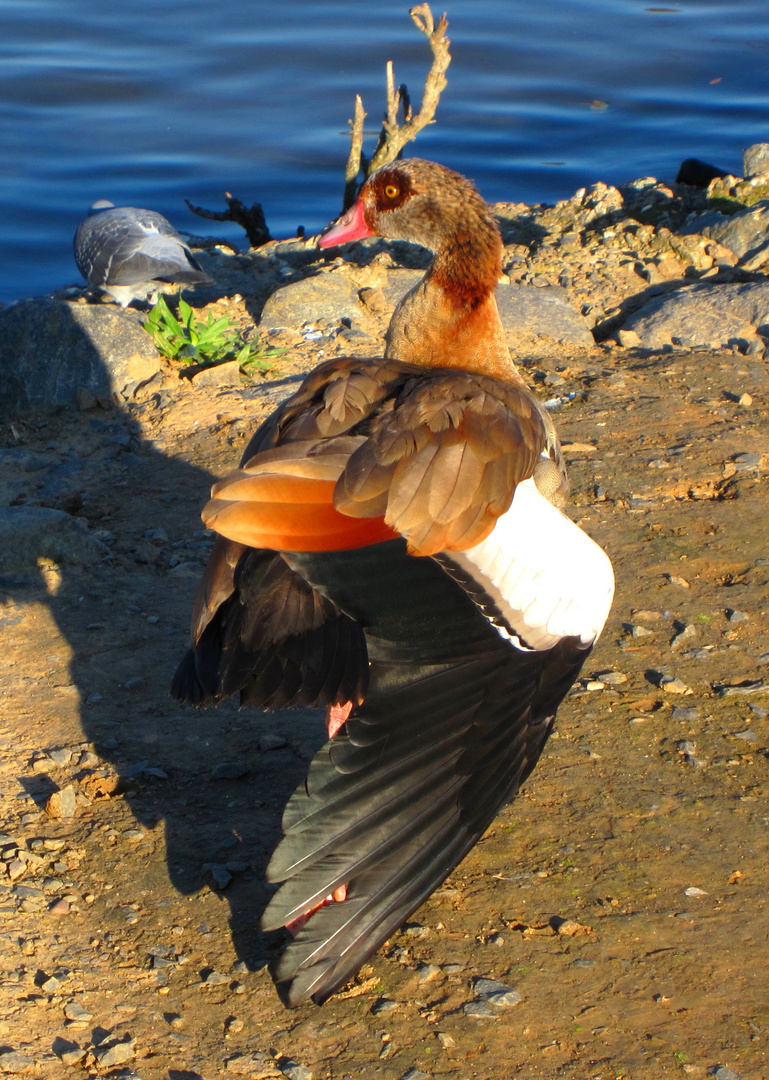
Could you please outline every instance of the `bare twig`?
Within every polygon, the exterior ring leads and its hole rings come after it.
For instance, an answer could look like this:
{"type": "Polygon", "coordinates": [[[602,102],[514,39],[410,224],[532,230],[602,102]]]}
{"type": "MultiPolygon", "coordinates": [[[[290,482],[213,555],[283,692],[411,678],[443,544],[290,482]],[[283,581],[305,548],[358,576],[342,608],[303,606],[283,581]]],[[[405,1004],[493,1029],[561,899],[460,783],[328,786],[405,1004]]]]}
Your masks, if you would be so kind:
{"type": "Polygon", "coordinates": [[[223,221],[231,221],[241,226],[245,231],[251,247],[258,247],[268,242],[271,238],[261,204],[253,203],[249,210],[241,201],[226,192],[225,197],[228,207],[226,211],[213,211],[195,206],[188,199],[184,200],[191,212],[208,220],[223,221]]]}
{"type": "Polygon", "coordinates": [[[426,79],[421,105],[418,114],[413,114],[407,87],[401,84],[396,91],[392,61],[387,64],[387,97],[386,112],[375,150],[370,162],[366,163],[362,151],[363,119],[365,115],[360,97],[356,97],[355,118],[350,122],[351,134],[351,145],[345,177],[344,209],[348,208],[354,200],[356,178],[362,170],[367,177],[376,169],[398,157],[407,142],[413,140],[424,127],[433,122],[440,95],[447,84],[446,72],[451,60],[449,49],[450,42],[446,35],[448,21],[445,12],[435,24],[429,5],[424,2],[411,9],[410,14],[415,25],[428,39],[434,59],[426,79]],[[404,121],[399,126],[398,115],[402,108],[404,121]]]}
{"type": "Polygon", "coordinates": [[[347,210],[355,201],[357,186],[357,178],[362,166],[363,125],[366,115],[360,95],[356,95],[354,116],[352,120],[348,121],[350,128],[351,145],[345,172],[345,185],[343,205],[343,212],[347,210]]]}

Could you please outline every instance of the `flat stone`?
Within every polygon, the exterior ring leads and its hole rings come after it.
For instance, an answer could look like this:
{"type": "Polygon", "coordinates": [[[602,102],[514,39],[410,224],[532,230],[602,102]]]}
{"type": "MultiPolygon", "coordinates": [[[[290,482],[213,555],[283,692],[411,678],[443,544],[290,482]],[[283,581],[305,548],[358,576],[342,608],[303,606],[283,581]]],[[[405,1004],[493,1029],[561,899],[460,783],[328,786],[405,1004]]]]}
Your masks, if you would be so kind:
{"type": "Polygon", "coordinates": [[[289,1058],[282,1058],[277,1061],[277,1065],[283,1075],[289,1078],[289,1080],[313,1080],[313,1074],[309,1068],[289,1058]]]}
{"type": "Polygon", "coordinates": [[[684,722],[692,722],[700,718],[700,711],[698,708],[690,707],[674,707],[672,713],[672,719],[684,722]]]}
{"type": "Polygon", "coordinates": [[[243,777],[249,772],[250,766],[244,763],[222,762],[213,766],[211,770],[211,780],[224,780],[237,779],[243,777]]]}
{"type": "Polygon", "coordinates": [[[119,1042],[95,1047],[93,1053],[101,1068],[112,1067],[132,1059],[135,1055],[136,1039],[130,1039],[119,1042]]]}
{"type": "Polygon", "coordinates": [[[18,1074],[32,1068],[35,1064],[33,1059],[21,1051],[9,1050],[0,1053],[0,1072],[8,1074],[18,1074]]]}
{"type": "Polygon", "coordinates": [[[743,151],[743,171],[745,179],[760,178],[769,178],[769,143],[763,142],[751,145],[743,151]]]}
{"type": "Polygon", "coordinates": [[[684,344],[689,347],[704,347],[713,348],[730,347],[733,342],[745,349],[756,339],[769,311],[769,283],[755,282],[720,285],[700,284],[685,287],[649,300],[625,322],[625,328],[636,331],[644,348],[660,349],[667,345],[684,344]]]}
{"type": "Polygon", "coordinates": [[[211,388],[239,386],[243,380],[237,359],[198,370],[192,377],[193,387],[207,387],[211,388]]]}
{"type": "Polygon", "coordinates": [[[519,1003],[522,999],[522,995],[516,990],[499,981],[485,978],[478,978],[474,984],[474,991],[477,997],[485,1000],[498,1008],[509,1007],[519,1003]]]}
{"type": "Polygon", "coordinates": [[[338,323],[342,318],[361,319],[362,306],[355,288],[349,280],[340,274],[324,273],[278,288],[266,301],[260,317],[260,327],[269,330],[300,327],[305,324],[320,321],[338,323]]]}
{"type": "Polygon", "coordinates": [[[235,1075],[249,1077],[259,1080],[266,1078],[280,1076],[272,1059],[266,1054],[259,1052],[253,1052],[246,1054],[237,1054],[226,1061],[226,1071],[235,1075]]]}
{"type": "Polygon", "coordinates": [[[39,558],[46,558],[58,564],[91,565],[102,560],[108,553],[107,547],[89,533],[87,523],[60,510],[42,507],[22,506],[11,506],[0,510],[0,574],[16,573],[36,566],[39,558]]]}
{"type": "Polygon", "coordinates": [[[507,334],[510,347],[515,350],[516,338],[520,338],[523,345],[530,345],[532,337],[548,339],[556,343],[592,347],[595,343],[587,322],[578,310],[568,301],[566,291],[554,286],[539,288],[524,285],[500,284],[494,292],[503,326],[507,334]]]}
{"type": "Polygon", "coordinates": [[[162,361],[149,335],[142,327],[143,314],[132,310],[120,310],[109,305],[74,304],[50,299],[39,298],[15,302],[0,311],[0,406],[4,413],[22,413],[34,409],[49,409],[59,406],[80,407],[83,390],[92,399],[110,402],[128,387],[147,380],[160,370],[162,361]]]}
{"type": "Polygon", "coordinates": [[[490,1004],[483,999],[478,1001],[470,1002],[465,1004],[462,1009],[464,1015],[476,1019],[489,1019],[498,1020],[500,1015],[498,1011],[490,1004]]]}

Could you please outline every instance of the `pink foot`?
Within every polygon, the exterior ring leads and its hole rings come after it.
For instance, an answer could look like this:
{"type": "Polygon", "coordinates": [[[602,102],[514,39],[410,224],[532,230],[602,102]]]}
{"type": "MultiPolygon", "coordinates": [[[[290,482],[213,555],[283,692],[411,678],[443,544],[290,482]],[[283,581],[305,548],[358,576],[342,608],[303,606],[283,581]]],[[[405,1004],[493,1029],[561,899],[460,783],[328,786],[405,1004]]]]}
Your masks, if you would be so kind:
{"type": "Polygon", "coordinates": [[[322,907],[333,902],[342,902],[346,899],[347,893],[347,886],[344,884],[337,888],[322,901],[314,906],[307,912],[300,915],[285,926],[294,937],[299,931],[306,923],[313,914],[322,907]]]}
{"type": "Polygon", "coordinates": [[[348,719],[353,709],[353,704],[350,700],[341,704],[333,704],[328,707],[326,721],[329,737],[331,740],[348,719]]]}

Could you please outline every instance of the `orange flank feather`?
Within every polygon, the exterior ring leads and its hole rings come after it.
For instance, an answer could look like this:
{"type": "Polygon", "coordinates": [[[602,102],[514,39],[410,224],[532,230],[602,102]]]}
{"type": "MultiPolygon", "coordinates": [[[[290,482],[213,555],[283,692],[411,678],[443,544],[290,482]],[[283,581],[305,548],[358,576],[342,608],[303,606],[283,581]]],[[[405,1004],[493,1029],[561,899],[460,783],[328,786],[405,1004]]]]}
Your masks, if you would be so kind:
{"type": "Polygon", "coordinates": [[[205,525],[226,538],[253,548],[264,548],[280,551],[309,552],[346,550],[366,546],[396,538],[399,534],[386,525],[382,517],[354,518],[338,512],[332,503],[336,479],[319,479],[270,473],[251,475],[245,470],[239,470],[213,487],[211,499],[204,509],[202,517],[205,525]]]}

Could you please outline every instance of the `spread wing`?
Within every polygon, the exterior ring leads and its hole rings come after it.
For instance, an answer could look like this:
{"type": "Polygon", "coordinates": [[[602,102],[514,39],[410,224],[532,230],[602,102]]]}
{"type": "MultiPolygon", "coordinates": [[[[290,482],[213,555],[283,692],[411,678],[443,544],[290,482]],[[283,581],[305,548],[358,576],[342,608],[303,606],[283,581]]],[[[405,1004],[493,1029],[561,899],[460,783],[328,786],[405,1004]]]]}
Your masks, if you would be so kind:
{"type": "Polygon", "coordinates": [[[275,973],[287,1004],[326,999],[449,874],[533,768],[549,733],[556,709],[581,667],[611,602],[611,570],[602,552],[537,492],[536,467],[550,442],[536,403],[525,389],[461,371],[427,370],[393,361],[344,360],[321,365],[255,435],[239,468],[215,486],[203,517],[220,534],[197,599],[192,648],[177,674],[177,695],[201,703],[237,691],[248,704],[353,703],[350,718],[314,758],[308,777],[286,806],[283,839],[268,868],[269,879],[283,883],[264,914],[264,927],[274,929],[305,915],[343,884],[347,898],[314,910],[283,954],[275,973]],[[561,537],[597,579],[595,603],[589,579],[573,597],[564,568],[549,582],[550,553],[561,537]],[[508,539],[530,527],[530,543],[511,545],[508,539]],[[530,561],[539,584],[532,598],[530,561]],[[514,504],[516,489],[527,497],[514,504]]]}

